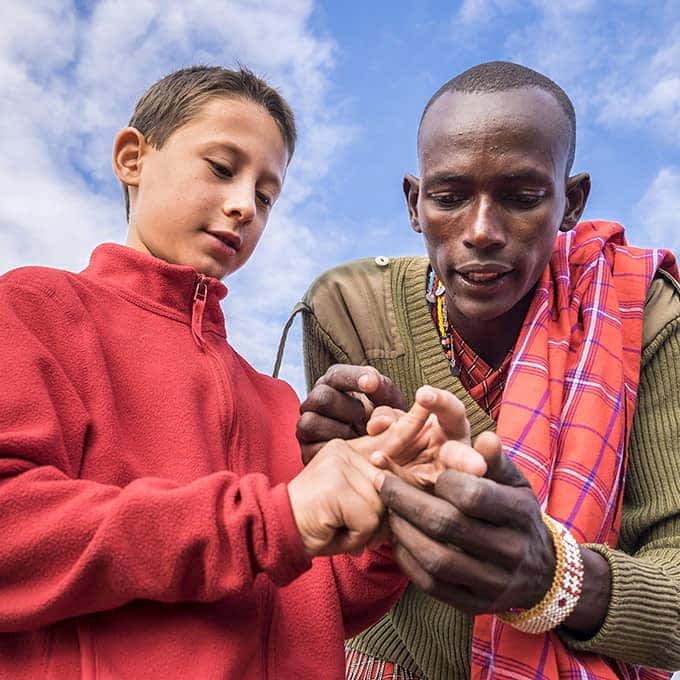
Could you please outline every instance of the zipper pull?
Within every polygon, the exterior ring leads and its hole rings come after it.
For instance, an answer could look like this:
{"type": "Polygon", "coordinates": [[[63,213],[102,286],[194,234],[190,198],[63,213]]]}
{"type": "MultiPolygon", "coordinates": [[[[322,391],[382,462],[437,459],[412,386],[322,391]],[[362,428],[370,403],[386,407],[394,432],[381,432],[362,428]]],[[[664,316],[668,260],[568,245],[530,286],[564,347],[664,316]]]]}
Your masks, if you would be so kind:
{"type": "Polygon", "coordinates": [[[202,333],[202,320],[208,293],[208,284],[205,276],[199,275],[197,279],[193,300],[191,324],[192,334],[197,344],[202,347],[205,343],[202,333]]]}

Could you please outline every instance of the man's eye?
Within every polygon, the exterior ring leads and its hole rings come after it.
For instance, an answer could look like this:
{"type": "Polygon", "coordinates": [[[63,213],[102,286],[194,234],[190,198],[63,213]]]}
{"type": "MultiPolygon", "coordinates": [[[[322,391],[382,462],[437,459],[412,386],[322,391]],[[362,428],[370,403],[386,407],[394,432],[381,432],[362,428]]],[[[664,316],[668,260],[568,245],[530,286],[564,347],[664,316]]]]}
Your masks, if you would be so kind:
{"type": "Polygon", "coordinates": [[[232,177],[233,173],[230,168],[214,161],[208,161],[212,170],[214,174],[221,178],[225,178],[232,177]]]}
{"type": "Polygon", "coordinates": [[[541,202],[544,196],[543,194],[511,194],[504,197],[504,200],[514,206],[527,209],[535,207],[541,202]]]}
{"type": "Polygon", "coordinates": [[[270,197],[265,194],[261,192],[257,192],[256,194],[257,198],[264,206],[268,208],[272,206],[273,201],[270,197]]]}
{"type": "Polygon", "coordinates": [[[440,206],[445,207],[454,207],[465,201],[465,196],[449,192],[435,192],[428,195],[430,199],[440,206]]]}

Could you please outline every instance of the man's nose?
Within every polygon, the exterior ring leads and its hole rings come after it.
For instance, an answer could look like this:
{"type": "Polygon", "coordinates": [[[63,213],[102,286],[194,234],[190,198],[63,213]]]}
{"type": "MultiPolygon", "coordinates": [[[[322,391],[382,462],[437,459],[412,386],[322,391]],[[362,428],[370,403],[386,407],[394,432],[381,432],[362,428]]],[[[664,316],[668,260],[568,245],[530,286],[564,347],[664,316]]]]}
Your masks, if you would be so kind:
{"type": "Polygon", "coordinates": [[[467,219],[469,220],[464,233],[463,241],[467,247],[477,249],[495,249],[504,246],[506,242],[505,232],[502,219],[497,206],[491,197],[482,197],[472,205],[467,219]]]}

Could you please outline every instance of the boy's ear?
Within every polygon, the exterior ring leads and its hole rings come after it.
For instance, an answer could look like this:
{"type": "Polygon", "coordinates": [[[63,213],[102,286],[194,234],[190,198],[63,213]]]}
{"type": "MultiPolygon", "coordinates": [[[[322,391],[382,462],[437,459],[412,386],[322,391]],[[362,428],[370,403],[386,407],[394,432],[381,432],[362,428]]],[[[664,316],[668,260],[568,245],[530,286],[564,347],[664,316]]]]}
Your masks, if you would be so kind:
{"type": "Polygon", "coordinates": [[[568,178],[566,182],[566,202],[564,218],[560,227],[560,231],[566,232],[571,230],[578,222],[585,208],[586,202],[590,192],[591,184],[589,173],[580,173],[576,175],[568,178]]]}
{"type": "Polygon", "coordinates": [[[120,130],[116,135],[114,139],[112,153],[112,163],[114,172],[120,181],[127,186],[138,186],[142,163],[141,162],[147,143],[142,133],[134,127],[127,127],[120,130]]]}
{"type": "Polygon", "coordinates": [[[419,223],[417,207],[420,180],[411,174],[405,174],[403,181],[403,189],[406,200],[410,223],[413,230],[418,233],[423,233],[419,223]]]}

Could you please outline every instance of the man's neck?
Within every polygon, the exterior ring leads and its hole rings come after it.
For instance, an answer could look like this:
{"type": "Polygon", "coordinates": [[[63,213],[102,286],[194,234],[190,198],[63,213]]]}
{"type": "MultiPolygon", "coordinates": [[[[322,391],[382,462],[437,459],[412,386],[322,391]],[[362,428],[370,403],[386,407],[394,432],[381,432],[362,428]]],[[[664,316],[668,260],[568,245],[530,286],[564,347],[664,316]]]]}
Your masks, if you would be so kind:
{"type": "Polygon", "coordinates": [[[505,314],[494,319],[486,320],[471,319],[460,314],[447,299],[447,312],[449,320],[467,343],[484,361],[495,369],[499,367],[507,354],[514,346],[519,334],[534,293],[533,289],[526,297],[511,310],[505,314]]]}

